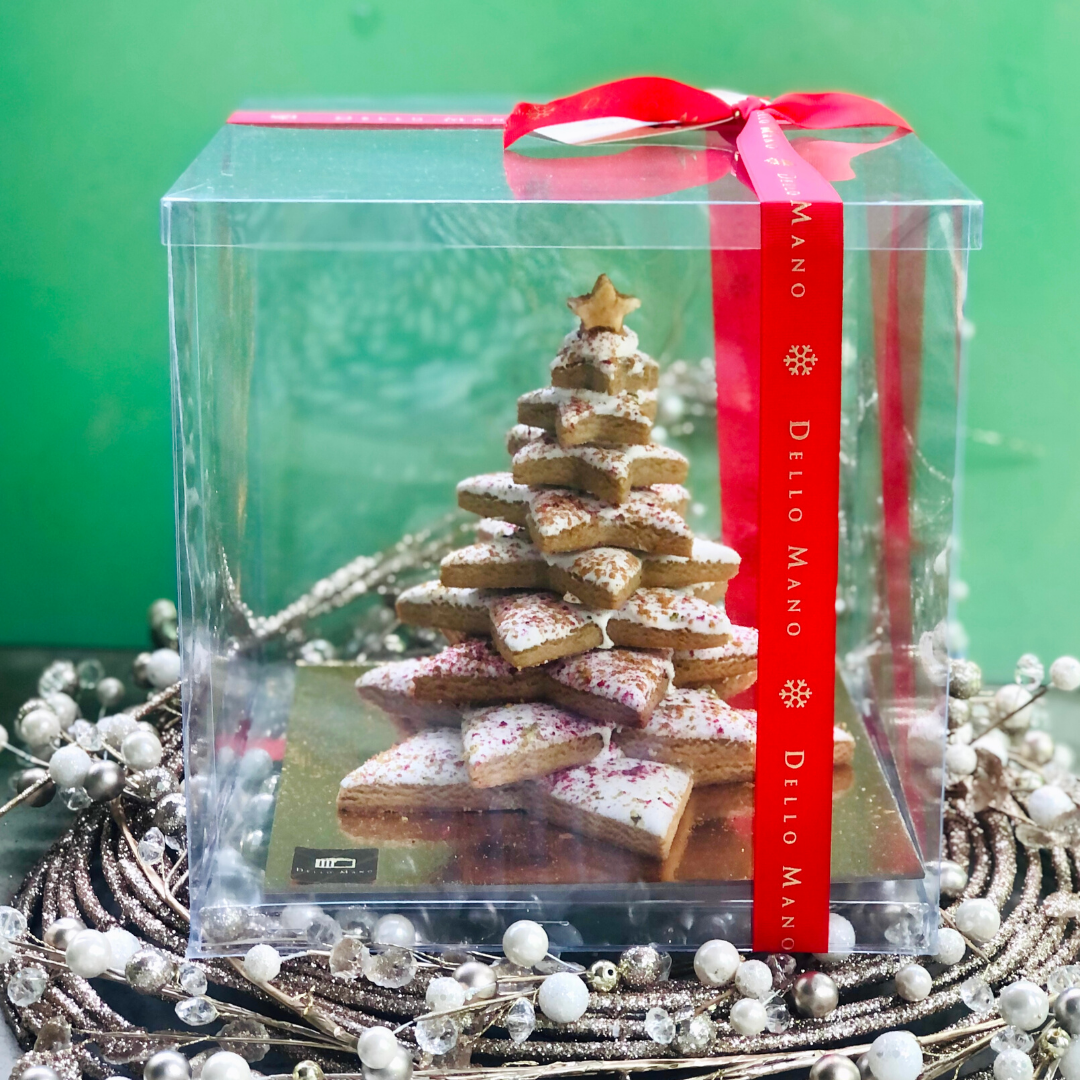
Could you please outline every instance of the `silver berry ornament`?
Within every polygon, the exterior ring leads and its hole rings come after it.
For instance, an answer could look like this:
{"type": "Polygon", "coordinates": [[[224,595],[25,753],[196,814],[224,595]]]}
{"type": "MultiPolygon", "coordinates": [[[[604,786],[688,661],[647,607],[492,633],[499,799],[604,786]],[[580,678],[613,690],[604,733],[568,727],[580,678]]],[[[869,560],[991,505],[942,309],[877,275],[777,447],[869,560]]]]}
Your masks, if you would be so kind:
{"type": "Polygon", "coordinates": [[[17,793],[22,793],[42,780],[48,781],[25,801],[27,806],[40,807],[49,803],[55,797],[56,789],[46,769],[39,767],[32,767],[17,772],[11,781],[17,793]]]}
{"type": "Polygon", "coordinates": [[[123,683],[115,677],[107,677],[100,680],[96,685],[95,692],[100,703],[107,709],[113,708],[122,702],[126,692],[123,683]]]}
{"type": "Polygon", "coordinates": [[[127,981],[133,988],[145,992],[156,992],[172,981],[175,973],[175,966],[170,957],[154,948],[146,948],[138,951],[130,958],[125,966],[125,976],[127,981]]]}
{"type": "Polygon", "coordinates": [[[1054,1016],[1058,1024],[1071,1036],[1080,1035],[1080,987],[1071,987],[1058,994],[1054,1002],[1053,1009],[1054,1016]]]}
{"type": "Polygon", "coordinates": [[[87,772],[83,785],[90,798],[96,802],[110,801],[123,793],[125,782],[125,769],[118,763],[109,759],[95,761],[87,772]]]}
{"type": "Polygon", "coordinates": [[[456,968],[452,977],[466,988],[466,1000],[478,1000],[491,998],[495,995],[497,978],[495,973],[490,966],[477,961],[467,961],[456,968]]]}
{"type": "Polygon", "coordinates": [[[49,1066],[42,1064],[34,1064],[28,1066],[17,1073],[19,1080],[61,1080],[58,1072],[49,1066]]]}
{"type": "Polygon", "coordinates": [[[1068,1049],[1072,1041],[1068,1033],[1058,1026],[1051,1026],[1044,1033],[1039,1042],[1050,1057],[1056,1059],[1061,1057],[1068,1049]]]}
{"type": "Polygon", "coordinates": [[[969,699],[975,696],[982,687],[982,674],[980,666],[973,661],[957,658],[951,660],[949,666],[949,695],[954,698],[969,699]]]}
{"type": "Polygon", "coordinates": [[[662,955],[650,945],[631,947],[622,954],[618,967],[619,973],[624,983],[632,989],[644,989],[654,985],[662,979],[665,967],[662,955]]]}
{"type": "Polygon", "coordinates": [[[940,891],[942,896],[952,898],[959,896],[968,885],[968,873],[961,865],[954,861],[942,858],[939,865],[940,869],[940,891]]]}
{"type": "Polygon", "coordinates": [[[87,928],[81,919],[72,917],[58,918],[48,926],[44,932],[43,939],[47,945],[64,953],[76,935],[87,928]]]}
{"type": "Polygon", "coordinates": [[[839,997],[837,985],[831,977],[821,972],[810,971],[799,974],[792,987],[792,993],[795,1006],[800,1014],[807,1017],[821,1018],[831,1013],[837,1006],[839,997]]]}
{"type": "Polygon", "coordinates": [[[611,960],[598,960],[589,967],[586,973],[586,982],[592,990],[601,993],[609,993],[615,990],[619,980],[619,970],[611,960]]]}
{"type": "Polygon", "coordinates": [[[191,1080],[191,1070],[187,1059],[181,1054],[174,1050],[162,1050],[151,1056],[146,1062],[143,1072],[143,1080],[191,1080]]]}
{"type": "Polygon", "coordinates": [[[849,1057],[839,1054],[825,1054],[812,1065],[809,1072],[809,1080],[861,1080],[861,1073],[858,1065],[849,1057]]]}
{"type": "Polygon", "coordinates": [[[168,835],[175,836],[182,834],[186,828],[186,799],[180,792],[164,796],[158,803],[153,818],[155,825],[168,835]]]}

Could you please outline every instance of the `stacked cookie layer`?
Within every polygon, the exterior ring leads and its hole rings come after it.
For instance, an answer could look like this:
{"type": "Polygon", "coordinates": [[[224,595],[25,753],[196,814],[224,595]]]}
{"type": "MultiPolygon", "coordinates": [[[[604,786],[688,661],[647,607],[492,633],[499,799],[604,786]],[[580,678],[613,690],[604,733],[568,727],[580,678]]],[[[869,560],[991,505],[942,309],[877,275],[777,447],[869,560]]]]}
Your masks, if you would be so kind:
{"type": "MultiPolygon", "coordinates": [[[[651,441],[658,370],[621,318],[639,305],[601,276],[591,293],[568,301],[583,323],[567,337],[551,366],[551,386],[525,394],[518,401],[518,423],[508,435],[511,470],[469,478],[458,485],[458,505],[481,516],[476,542],[445,557],[437,580],[402,592],[396,609],[402,622],[441,629],[453,644],[436,656],[382,665],[358,680],[360,695],[399,720],[408,737],[344,778],[338,799],[341,811],[520,809],[558,826],[656,858],[667,857],[693,786],[745,780],[753,777],[756,715],[724,701],[756,678],[757,632],[729,624],[721,602],[740,557],[728,547],[695,537],[686,522],[688,461],[681,454],[651,441]]],[[[850,761],[850,745],[840,734],[837,759],[850,761]]]]}

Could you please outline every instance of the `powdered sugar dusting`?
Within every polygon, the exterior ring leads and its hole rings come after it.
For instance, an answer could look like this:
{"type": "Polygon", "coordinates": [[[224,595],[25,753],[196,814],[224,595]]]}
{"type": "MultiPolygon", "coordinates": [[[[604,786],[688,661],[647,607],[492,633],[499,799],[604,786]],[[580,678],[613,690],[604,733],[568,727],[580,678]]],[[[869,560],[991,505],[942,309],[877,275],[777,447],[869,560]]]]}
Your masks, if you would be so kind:
{"type": "Polygon", "coordinates": [[[558,355],[552,363],[552,369],[568,359],[576,358],[585,360],[606,361],[634,357],[637,352],[639,343],[638,335],[628,327],[624,327],[621,333],[605,328],[584,329],[580,328],[565,335],[558,355]]]}

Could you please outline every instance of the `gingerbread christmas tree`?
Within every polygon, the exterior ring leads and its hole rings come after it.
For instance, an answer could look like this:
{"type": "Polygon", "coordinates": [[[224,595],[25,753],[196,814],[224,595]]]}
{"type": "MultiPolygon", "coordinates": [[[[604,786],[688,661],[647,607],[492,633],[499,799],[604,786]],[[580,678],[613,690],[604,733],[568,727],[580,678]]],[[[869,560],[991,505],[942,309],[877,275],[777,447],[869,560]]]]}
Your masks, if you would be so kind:
{"type": "MultiPolygon", "coordinates": [[[[722,606],[727,583],[738,572],[739,555],[719,542],[694,537],[686,522],[688,459],[652,439],[659,365],[638,349],[637,335],[623,321],[641,304],[600,275],[591,292],[567,301],[581,325],[568,335],[551,365],[551,385],[525,394],[518,400],[518,424],[507,434],[511,469],[469,478],[457,485],[458,506],[480,516],[475,542],[445,557],[437,580],[408,589],[397,601],[401,621],[442,630],[452,644],[435,656],[380,665],[358,680],[359,694],[397,719],[404,738],[344,778],[337,803],[342,813],[512,811],[659,859],[668,857],[693,787],[753,778],[756,716],[725,701],[756,678],[757,631],[731,625],[722,606]]],[[[850,757],[850,745],[841,739],[836,754],[850,757]]]]}

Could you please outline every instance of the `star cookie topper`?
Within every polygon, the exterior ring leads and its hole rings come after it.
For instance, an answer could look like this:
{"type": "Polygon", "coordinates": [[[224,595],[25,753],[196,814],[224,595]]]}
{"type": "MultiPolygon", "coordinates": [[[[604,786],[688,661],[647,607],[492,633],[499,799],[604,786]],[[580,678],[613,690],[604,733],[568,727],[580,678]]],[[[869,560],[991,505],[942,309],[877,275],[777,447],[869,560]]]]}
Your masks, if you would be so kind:
{"type": "Polygon", "coordinates": [[[620,334],[624,333],[623,322],[624,317],[640,307],[641,301],[636,297],[618,292],[606,274],[600,274],[590,292],[581,296],[567,298],[567,304],[572,312],[580,318],[583,330],[596,329],[607,329],[620,334]]]}

